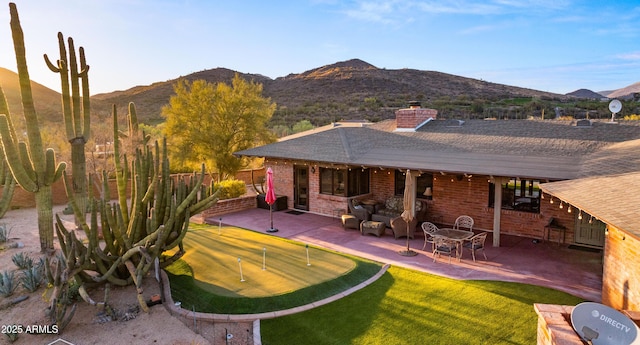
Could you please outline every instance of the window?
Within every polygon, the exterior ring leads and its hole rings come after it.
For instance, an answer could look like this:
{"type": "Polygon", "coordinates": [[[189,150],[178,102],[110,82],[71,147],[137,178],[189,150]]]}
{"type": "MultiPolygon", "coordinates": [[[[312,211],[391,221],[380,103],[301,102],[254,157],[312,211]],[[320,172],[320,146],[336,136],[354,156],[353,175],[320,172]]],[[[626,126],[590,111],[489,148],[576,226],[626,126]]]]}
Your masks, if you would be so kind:
{"type": "MultiPolygon", "coordinates": [[[[513,178],[507,182],[502,184],[502,209],[515,210],[526,212],[539,213],[540,211],[540,196],[539,181],[535,180],[520,180],[513,178]]],[[[489,207],[494,207],[495,184],[491,183],[489,185],[489,207]]]]}
{"type": "Polygon", "coordinates": [[[325,194],[343,196],[354,196],[369,193],[369,169],[362,169],[358,168],[348,169],[340,169],[320,168],[320,193],[325,194]]]}
{"type": "MultiPolygon", "coordinates": [[[[431,194],[433,185],[433,175],[430,173],[422,173],[416,180],[416,197],[424,199],[432,199],[432,195],[424,195],[427,194],[431,194]],[[427,188],[430,188],[428,193],[427,188]]],[[[395,170],[395,195],[400,196],[404,194],[405,179],[406,172],[395,170]]]]}

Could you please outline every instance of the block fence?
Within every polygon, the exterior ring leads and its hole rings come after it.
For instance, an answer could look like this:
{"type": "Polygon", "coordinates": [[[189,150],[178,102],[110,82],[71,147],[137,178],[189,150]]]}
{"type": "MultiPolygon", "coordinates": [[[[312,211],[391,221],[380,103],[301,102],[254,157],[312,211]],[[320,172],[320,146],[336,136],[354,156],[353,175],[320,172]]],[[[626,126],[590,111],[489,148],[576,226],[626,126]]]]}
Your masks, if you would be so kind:
{"type": "MultiPolygon", "coordinates": [[[[35,202],[35,194],[24,191],[20,186],[17,186],[14,193],[11,203],[11,209],[32,208],[36,207],[35,202]]],[[[244,182],[249,186],[252,182],[252,174],[254,182],[257,184],[264,179],[265,173],[264,167],[259,169],[237,171],[235,178],[244,182]]],[[[60,179],[52,185],[53,203],[55,205],[63,205],[68,203],[68,200],[62,179],[60,179]]],[[[117,189],[115,180],[109,180],[108,184],[111,191],[115,192],[117,189]]],[[[192,176],[192,174],[173,174],[174,179],[180,177],[178,176],[187,177],[192,176]]],[[[206,175],[204,183],[209,184],[212,178],[211,175],[206,175]]],[[[94,187],[94,195],[98,195],[99,191],[94,187]]],[[[4,187],[0,185],[0,193],[4,187]]]]}

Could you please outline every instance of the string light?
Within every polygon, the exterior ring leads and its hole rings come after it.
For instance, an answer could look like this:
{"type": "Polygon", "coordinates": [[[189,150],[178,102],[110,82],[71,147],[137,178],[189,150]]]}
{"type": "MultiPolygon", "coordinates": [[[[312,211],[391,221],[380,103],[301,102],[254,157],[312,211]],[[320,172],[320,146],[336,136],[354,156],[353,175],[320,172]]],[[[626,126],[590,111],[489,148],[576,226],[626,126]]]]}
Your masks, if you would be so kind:
{"type": "Polygon", "coordinates": [[[553,204],[554,203],[553,196],[550,200],[550,204],[553,204]]]}
{"type": "Polygon", "coordinates": [[[567,211],[569,213],[573,212],[572,211],[572,209],[570,205],[569,204],[567,211]]]}
{"type": "Polygon", "coordinates": [[[593,222],[593,216],[590,216],[589,224],[592,224],[593,222]]]}
{"type": "Polygon", "coordinates": [[[561,201],[559,208],[562,209],[563,209],[563,201],[561,201]]]}
{"type": "Polygon", "coordinates": [[[582,220],[582,211],[580,210],[579,212],[578,219],[581,220],[582,220]]]}

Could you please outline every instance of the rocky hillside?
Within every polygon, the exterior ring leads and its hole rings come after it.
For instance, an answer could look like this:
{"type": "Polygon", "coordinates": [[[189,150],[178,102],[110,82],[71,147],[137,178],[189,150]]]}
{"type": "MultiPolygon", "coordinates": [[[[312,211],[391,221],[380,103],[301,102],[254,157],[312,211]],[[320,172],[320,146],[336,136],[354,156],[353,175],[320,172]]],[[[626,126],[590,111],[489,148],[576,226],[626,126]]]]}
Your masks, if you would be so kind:
{"type": "MultiPolygon", "coordinates": [[[[299,74],[292,74],[274,80],[261,75],[240,73],[243,78],[262,83],[264,87],[264,96],[271,98],[278,106],[273,122],[289,124],[296,119],[310,119],[318,125],[342,119],[362,119],[379,120],[393,116],[393,110],[405,106],[409,100],[419,100],[428,105],[441,100],[447,100],[459,98],[496,100],[505,98],[524,97],[534,97],[567,100],[568,96],[499,84],[432,71],[424,71],[412,69],[391,70],[378,68],[361,60],[355,59],[316,68],[299,74]]],[[[128,90],[92,96],[94,99],[116,104],[123,110],[129,101],[135,102],[140,116],[144,122],[161,122],[160,111],[173,93],[172,85],[180,78],[175,79],[146,86],[139,86],[128,90]]],[[[235,72],[224,68],[216,68],[195,73],[182,77],[190,80],[203,79],[213,83],[220,82],[230,82],[235,72]]]]}
{"type": "MultiPolygon", "coordinates": [[[[40,120],[46,120],[54,122],[62,121],[61,112],[61,101],[59,93],[33,81],[32,80],[31,84],[36,110],[40,116],[40,120]]],[[[15,72],[9,70],[4,68],[0,68],[0,76],[1,86],[6,98],[11,113],[19,116],[14,116],[13,119],[22,119],[22,107],[18,76],[15,72]]]]}
{"type": "Polygon", "coordinates": [[[573,96],[578,98],[589,99],[601,99],[605,97],[601,94],[587,89],[580,89],[575,91],[574,91],[567,94],[569,96],[573,96]]]}
{"type": "Polygon", "coordinates": [[[640,93],[640,82],[636,82],[638,83],[635,83],[620,89],[612,91],[606,95],[608,96],[606,97],[613,98],[632,99],[636,93],[640,93]]]}

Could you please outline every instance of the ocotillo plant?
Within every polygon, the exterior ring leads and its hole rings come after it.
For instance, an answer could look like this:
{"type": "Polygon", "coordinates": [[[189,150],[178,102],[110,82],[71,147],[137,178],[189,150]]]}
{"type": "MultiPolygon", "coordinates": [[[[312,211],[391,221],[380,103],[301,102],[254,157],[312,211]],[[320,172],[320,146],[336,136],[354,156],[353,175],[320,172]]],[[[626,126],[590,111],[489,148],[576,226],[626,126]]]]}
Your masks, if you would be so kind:
{"type": "Polygon", "coordinates": [[[27,66],[23,33],[20,23],[15,3],[10,3],[11,27],[18,72],[22,103],[28,140],[28,144],[19,140],[9,124],[8,114],[0,115],[0,134],[7,161],[13,176],[24,190],[35,194],[36,207],[38,215],[38,223],[41,251],[46,252],[53,250],[53,228],[52,195],[51,185],[61,176],[65,168],[65,163],[60,163],[56,168],[55,155],[53,149],[44,150],[41,134],[38,125],[38,119],[33,100],[29,75],[27,66]]]}
{"type": "MultiPolygon", "coordinates": [[[[65,124],[67,139],[71,146],[71,159],[73,194],[79,206],[86,210],[88,184],[87,179],[85,151],[85,147],[90,135],[90,100],[88,76],[89,66],[87,66],[83,47],[79,47],[80,67],[78,64],[73,39],[69,37],[67,50],[63,34],[58,32],[58,40],[60,57],[55,65],[50,60],[46,54],[44,54],[45,61],[50,70],[60,74],[61,84],[61,95],[62,111],[65,124]],[[82,87],[82,96],[79,94],[82,87]]],[[[80,221],[76,219],[76,225],[80,221]]]]}
{"type": "MultiPolygon", "coordinates": [[[[126,188],[118,188],[118,202],[113,202],[107,198],[110,194],[105,172],[103,176],[102,187],[105,191],[100,199],[91,198],[91,224],[82,223],[82,227],[88,239],[87,243],[79,240],[72,233],[68,231],[58,217],[56,225],[61,249],[67,261],[66,276],[82,283],[108,283],[118,285],[135,285],[138,292],[138,299],[142,309],[147,310],[146,302],[142,294],[142,281],[156,260],[160,259],[165,251],[179,247],[176,257],[183,254],[181,242],[186,234],[190,217],[203,211],[217,201],[217,195],[210,187],[204,187],[202,183],[205,170],[203,165],[201,174],[194,174],[191,179],[179,178],[174,180],[169,173],[169,161],[167,155],[166,140],[161,146],[157,141],[153,147],[143,145],[137,149],[129,169],[125,155],[120,155],[120,144],[114,145],[116,163],[120,160],[118,174],[126,182],[125,176],[131,175],[131,197],[127,198],[126,188]],[[101,234],[104,244],[98,244],[101,234]]],[[[73,197],[70,184],[65,174],[65,184],[70,201],[76,215],[82,214],[73,197]]],[[[114,110],[114,141],[118,143],[117,116],[114,110]]],[[[96,303],[86,298],[81,286],[81,296],[91,304],[96,303]]],[[[66,289],[57,289],[62,292],[66,289]]]]}

